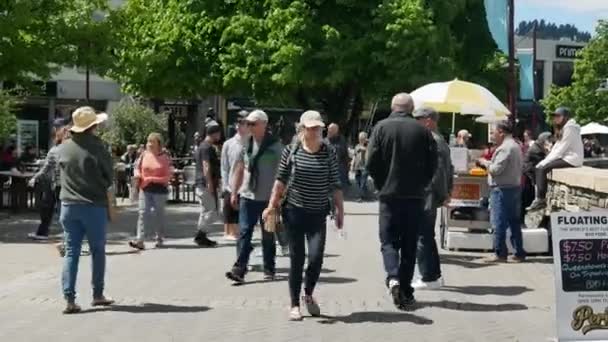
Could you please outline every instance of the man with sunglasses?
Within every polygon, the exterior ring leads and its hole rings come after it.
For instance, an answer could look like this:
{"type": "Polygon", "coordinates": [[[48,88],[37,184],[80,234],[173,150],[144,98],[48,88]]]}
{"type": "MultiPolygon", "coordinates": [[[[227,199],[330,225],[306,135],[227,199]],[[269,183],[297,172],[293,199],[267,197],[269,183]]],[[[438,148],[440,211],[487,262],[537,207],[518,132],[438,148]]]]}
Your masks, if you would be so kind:
{"type": "MultiPolygon", "coordinates": [[[[239,208],[239,222],[240,232],[237,247],[238,258],[230,271],[226,273],[226,278],[242,284],[247,268],[250,255],[253,249],[251,241],[255,225],[260,222],[263,210],[267,207],[276,176],[283,148],[280,142],[267,131],[268,117],[262,110],[254,110],[246,118],[250,136],[245,142],[239,159],[236,164],[234,172],[234,183],[230,187],[235,190],[231,194],[231,202],[233,206],[239,208]]],[[[273,280],[275,275],[275,234],[262,229],[262,243],[264,267],[264,280],[273,280]]]]}

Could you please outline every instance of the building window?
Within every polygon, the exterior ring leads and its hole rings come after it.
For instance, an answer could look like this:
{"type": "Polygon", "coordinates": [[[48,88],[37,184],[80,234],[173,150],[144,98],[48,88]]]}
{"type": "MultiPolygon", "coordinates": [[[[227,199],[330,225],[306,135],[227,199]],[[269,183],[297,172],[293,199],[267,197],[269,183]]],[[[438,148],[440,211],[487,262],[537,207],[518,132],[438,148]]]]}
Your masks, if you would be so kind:
{"type": "Polygon", "coordinates": [[[536,99],[540,99],[544,98],[544,80],[545,76],[544,73],[544,69],[545,61],[539,60],[535,62],[535,77],[536,99]]]}
{"type": "Polygon", "coordinates": [[[560,87],[569,86],[572,82],[572,78],[574,70],[574,66],[572,62],[553,62],[553,84],[560,87]]]}

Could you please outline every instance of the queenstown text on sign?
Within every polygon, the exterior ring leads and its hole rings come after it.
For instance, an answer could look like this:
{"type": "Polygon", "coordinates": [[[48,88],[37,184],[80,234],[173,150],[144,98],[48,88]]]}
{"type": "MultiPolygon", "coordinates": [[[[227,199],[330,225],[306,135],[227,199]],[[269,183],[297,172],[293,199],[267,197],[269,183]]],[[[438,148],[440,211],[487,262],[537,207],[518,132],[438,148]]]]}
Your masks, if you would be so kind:
{"type": "Polygon", "coordinates": [[[581,46],[577,46],[561,45],[557,45],[556,48],[556,57],[559,58],[575,59],[576,58],[578,53],[585,47],[581,46]]]}

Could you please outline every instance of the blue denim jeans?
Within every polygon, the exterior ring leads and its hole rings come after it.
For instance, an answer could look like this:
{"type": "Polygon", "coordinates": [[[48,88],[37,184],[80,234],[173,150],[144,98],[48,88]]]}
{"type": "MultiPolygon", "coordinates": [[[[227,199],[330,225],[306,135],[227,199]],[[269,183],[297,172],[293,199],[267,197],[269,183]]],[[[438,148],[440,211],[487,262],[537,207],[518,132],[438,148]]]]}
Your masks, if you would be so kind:
{"type": "Polygon", "coordinates": [[[234,266],[238,268],[243,274],[246,273],[247,266],[249,262],[250,255],[253,249],[252,242],[252,238],[255,226],[259,221],[262,226],[262,241],[264,268],[265,272],[275,274],[275,259],[276,255],[275,238],[275,234],[268,232],[263,229],[263,223],[261,217],[263,210],[268,206],[268,201],[257,201],[241,198],[240,202],[239,219],[240,233],[237,245],[237,260],[234,266]]]}
{"type": "Polygon", "coordinates": [[[435,238],[435,227],[437,212],[437,208],[433,208],[424,211],[424,222],[419,231],[418,243],[416,256],[418,263],[420,273],[424,282],[429,282],[438,280],[441,276],[440,263],[440,259],[435,238]]]}
{"type": "Polygon", "coordinates": [[[164,238],[166,226],[166,219],[165,208],[168,196],[167,194],[142,191],[139,196],[139,205],[137,227],[137,241],[142,242],[145,240],[145,230],[150,228],[151,225],[156,224],[156,239],[161,240],[164,238]],[[152,214],[152,210],[154,210],[155,218],[152,214]]]}
{"type": "Polygon", "coordinates": [[[65,299],[69,301],[74,301],[76,294],[75,288],[77,277],[80,253],[83,239],[86,235],[90,248],[92,264],[92,278],[93,298],[103,297],[106,256],[105,257],[106,229],[108,218],[107,208],[86,204],[62,204],[60,221],[64,228],[65,232],[64,237],[66,249],[62,279],[62,286],[65,299]]]}
{"type": "Polygon", "coordinates": [[[501,258],[506,258],[508,255],[508,250],[506,244],[506,240],[507,230],[510,229],[511,233],[511,243],[515,251],[517,257],[525,258],[526,254],[523,247],[523,241],[520,218],[521,195],[521,191],[520,187],[496,187],[491,189],[490,196],[490,209],[491,223],[494,230],[494,247],[496,255],[501,258]]]}
{"type": "Polygon", "coordinates": [[[367,196],[368,192],[367,186],[368,178],[368,174],[366,170],[357,170],[355,173],[355,178],[360,197],[363,198],[367,196]]]}

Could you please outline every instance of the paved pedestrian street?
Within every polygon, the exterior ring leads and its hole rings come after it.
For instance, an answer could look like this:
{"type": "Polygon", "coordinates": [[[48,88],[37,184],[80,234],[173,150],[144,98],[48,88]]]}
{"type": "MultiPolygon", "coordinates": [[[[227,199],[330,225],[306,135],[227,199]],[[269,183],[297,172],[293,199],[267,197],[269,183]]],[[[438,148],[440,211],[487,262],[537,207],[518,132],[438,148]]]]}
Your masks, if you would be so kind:
{"type": "MultiPolygon", "coordinates": [[[[136,213],[134,208],[123,208],[118,222],[110,226],[105,293],[118,301],[116,306],[103,309],[91,309],[90,256],[82,256],[78,280],[79,302],[85,310],[82,314],[67,316],[60,313],[64,307],[60,287],[62,261],[52,244],[27,241],[24,235],[33,230],[37,221],[34,215],[14,216],[0,220],[0,341],[257,341],[459,341],[474,342],[525,341],[536,342],[549,340],[554,334],[554,296],[551,257],[535,257],[525,264],[484,265],[476,261],[480,254],[442,252],[442,264],[446,286],[440,291],[415,293],[420,307],[412,312],[400,312],[394,308],[385,288],[378,236],[377,203],[346,203],[346,240],[330,229],[322,275],[316,294],[324,316],[317,319],[306,317],[303,322],[288,322],[289,298],[287,284],[288,258],[279,256],[277,265],[280,278],[273,282],[263,281],[263,274],[254,268],[242,286],[233,286],[223,277],[235,258],[234,242],[224,242],[216,249],[199,249],[191,241],[197,217],[197,206],[169,206],[169,236],[166,249],[155,249],[150,241],[146,251],[134,254],[125,242],[135,229],[136,213]]],[[[221,241],[221,228],[219,224],[212,236],[221,241]]],[[[260,263],[260,258],[252,255],[252,263],[260,263]]]]}

